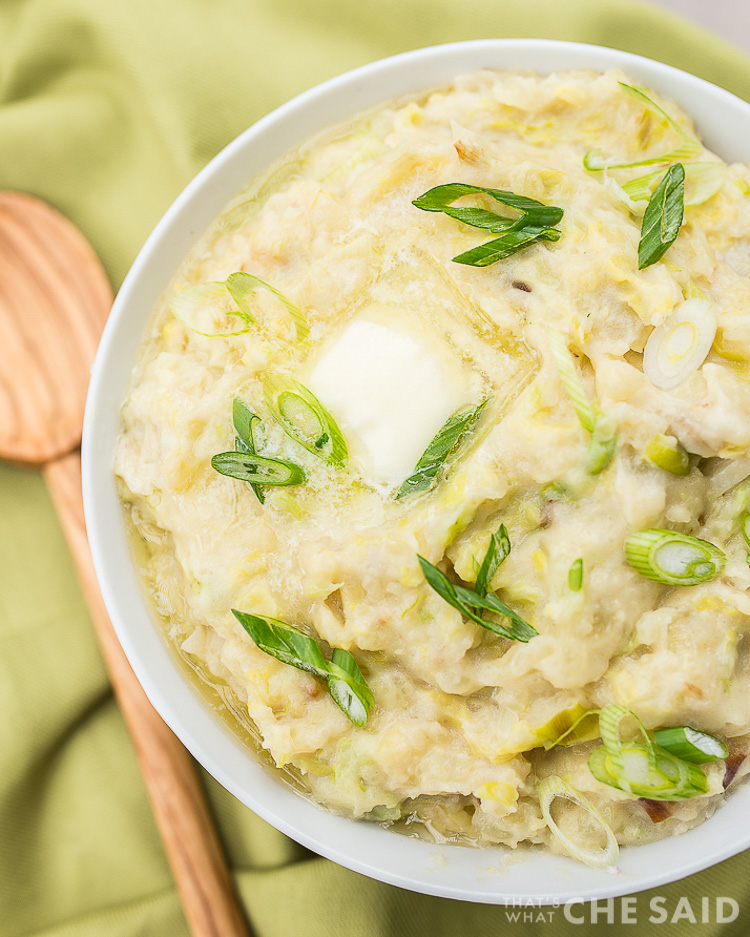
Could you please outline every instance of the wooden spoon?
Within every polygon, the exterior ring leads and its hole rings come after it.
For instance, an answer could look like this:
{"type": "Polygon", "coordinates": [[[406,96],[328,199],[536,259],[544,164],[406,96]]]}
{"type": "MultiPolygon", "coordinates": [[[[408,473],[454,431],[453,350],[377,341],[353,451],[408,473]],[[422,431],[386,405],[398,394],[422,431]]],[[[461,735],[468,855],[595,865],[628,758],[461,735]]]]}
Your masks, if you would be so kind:
{"type": "Polygon", "coordinates": [[[194,937],[248,937],[249,932],[228,871],[192,758],[151,706],[130,667],[113,630],[96,581],[84,523],[81,488],[80,447],[84,408],[90,369],[113,296],[106,276],[90,245],[73,225],[44,203],[23,193],[0,192],[0,361],[0,458],[42,469],[74,559],[118,703],[132,737],[151,803],[180,894],[188,924],[194,937]]]}

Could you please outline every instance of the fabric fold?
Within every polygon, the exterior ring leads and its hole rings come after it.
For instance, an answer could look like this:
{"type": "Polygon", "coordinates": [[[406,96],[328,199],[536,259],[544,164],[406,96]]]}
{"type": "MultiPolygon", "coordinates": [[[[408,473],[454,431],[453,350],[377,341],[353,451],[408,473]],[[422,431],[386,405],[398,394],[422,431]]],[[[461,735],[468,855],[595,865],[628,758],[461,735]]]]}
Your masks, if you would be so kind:
{"type": "MultiPolygon", "coordinates": [[[[358,0],[283,0],[133,0],[126,4],[105,4],[90,0],[7,0],[0,7],[0,187],[31,192],[51,202],[79,226],[101,256],[116,287],[154,224],[194,173],[248,125],[295,94],[349,68],[411,48],[464,39],[536,36],[610,45],[665,61],[712,81],[750,100],[750,62],[736,49],[677,18],[635,0],[494,0],[358,0]]],[[[185,937],[187,930],[126,732],[108,691],[106,677],[66,549],[41,477],[0,464],[0,892],[0,937],[185,937]]],[[[345,937],[455,937],[498,934],[577,934],[582,929],[556,908],[554,917],[508,918],[507,910],[412,894],[370,880],[317,857],[275,831],[207,777],[206,784],[252,922],[259,937],[345,937]]],[[[681,882],[638,896],[639,922],[649,922],[649,898],[663,896],[670,914],[685,896],[699,913],[702,897],[730,896],[741,909],[731,932],[743,933],[750,923],[750,852],[681,882]]],[[[712,917],[699,932],[710,936],[724,926],[712,917]]],[[[0,349],[0,380],[13,381],[0,349]]],[[[687,933],[691,921],[682,918],[670,933],[687,933]]],[[[608,934],[631,933],[627,924],[614,923],[608,934]]],[[[488,868],[488,879],[503,874],[488,868]]]]}

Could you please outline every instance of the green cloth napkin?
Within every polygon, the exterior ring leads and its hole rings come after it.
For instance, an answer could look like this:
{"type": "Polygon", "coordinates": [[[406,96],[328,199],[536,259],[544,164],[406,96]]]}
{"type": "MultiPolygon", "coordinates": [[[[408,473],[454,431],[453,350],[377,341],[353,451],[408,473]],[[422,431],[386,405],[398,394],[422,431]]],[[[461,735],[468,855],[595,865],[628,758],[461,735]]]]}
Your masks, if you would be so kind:
{"type": "MultiPolygon", "coordinates": [[[[632,0],[452,0],[129,0],[124,4],[89,0],[1,0],[0,17],[0,187],[30,191],[55,204],[83,230],[99,253],[117,286],[146,236],[173,198],[204,163],[246,126],[296,93],[354,66],[411,48],[469,38],[528,36],[575,40],[622,48],[680,66],[750,99],[750,62],[735,49],[678,19],[632,0]]],[[[20,469],[0,468],[0,937],[177,937],[188,933],[125,730],[113,700],[62,537],[41,479],[20,469]]],[[[562,910],[530,910],[515,922],[504,909],[415,895],[369,880],[315,856],[280,835],[206,777],[206,783],[248,913],[259,937],[404,937],[489,937],[500,934],[579,934],[591,926],[567,921],[562,910]]],[[[638,934],[657,927],[649,900],[662,896],[671,934],[746,934],[750,926],[750,851],[689,879],[637,897],[638,934]],[[701,898],[732,897],[741,909],[733,924],[692,924],[684,899],[700,922],[701,898]]],[[[620,922],[622,902],[614,902],[611,937],[635,930],[620,922]]],[[[3,368],[0,348],[0,380],[14,379],[3,368]]],[[[607,924],[606,907],[597,920],[607,924]]]]}

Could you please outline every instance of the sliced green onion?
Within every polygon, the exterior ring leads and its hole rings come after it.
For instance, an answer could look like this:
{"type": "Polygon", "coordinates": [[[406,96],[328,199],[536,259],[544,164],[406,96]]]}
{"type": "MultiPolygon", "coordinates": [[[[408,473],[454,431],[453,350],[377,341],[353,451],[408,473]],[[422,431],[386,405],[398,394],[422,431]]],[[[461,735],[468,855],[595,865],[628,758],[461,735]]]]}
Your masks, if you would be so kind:
{"type": "Polygon", "coordinates": [[[332,415],[306,387],[291,378],[278,374],[269,374],[264,377],[263,385],[266,402],[274,417],[288,435],[306,449],[330,464],[343,467],[348,458],[348,448],[341,432],[332,415]]]}
{"type": "Polygon", "coordinates": [[[578,558],[570,567],[568,575],[568,585],[570,590],[576,592],[581,590],[583,583],[583,573],[584,569],[583,562],[583,558],[578,558]]]}
{"type": "Polygon", "coordinates": [[[728,749],[724,742],[713,736],[688,726],[672,727],[655,730],[653,734],[654,741],[658,746],[684,761],[696,764],[702,764],[725,759],[728,755],[728,749]]]}
{"type": "Polygon", "coordinates": [[[686,141],[669,152],[647,159],[619,163],[604,159],[599,148],[593,149],[585,154],[583,164],[588,171],[599,171],[630,168],[678,162],[685,162],[691,159],[700,152],[700,146],[690,141],[686,141]]]}
{"type": "Polygon", "coordinates": [[[687,161],[700,152],[700,148],[689,141],[666,153],[647,159],[625,162],[616,162],[604,159],[599,148],[592,149],[585,154],[583,161],[584,168],[592,172],[631,168],[669,163],[677,161],[687,161]]]}
{"type": "Polygon", "coordinates": [[[626,196],[635,203],[639,201],[648,201],[652,196],[656,186],[663,176],[662,170],[657,170],[656,172],[650,173],[631,180],[622,184],[622,189],[626,196]]]}
{"type": "Polygon", "coordinates": [[[644,454],[645,458],[660,468],[675,475],[682,476],[688,475],[690,471],[690,464],[689,455],[674,437],[662,435],[657,435],[648,443],[644,454]]]}
{"type": "Polygon", "coordinates": [[[352,655],[347,650],[333,648],[331,661],[326,661],[317,642],[303,632],[279,620],[265,616],[258,616],[232,609],[233,614],[260,650],[282,662],[326,680],[331,697],[353,723],[359,727],[364,726],[367,722],[373,695],[352,655]]]}
{"type": "Polygon", "coordinates": [[[453,257],[453,262],[479,267],[486,266],[507,257],[532,244],[544,240],[557,241],[562,233],[555,227],[563,218],[563,209],[555,206],[548,206],[533,199],[507,191],[460,183],[453,183],[435,187],[414,200],[412,204],[425,211],[441,212],[462,222],[501,235],[499,237],[453,257]],[[489,197],[500,204],[522,212],[519,218],[509,218],[480,206],[467,206],[455,207],[452,202],[469,195],[489,197]]]}
{"type": "Polygon", "coordinates": [[[441,212],[469,225],[486,229],[493,233],[498,233],[507,229],[516,223],[519,219],[506,217],[480,207],[454,207],[452,203],[459,199],[468,195],[487,196],[499,204],[517,210],[533,224],[542,227],[553,226],[559,223],[563,216],[563,209],[553,206],[548,206],[534,199],[505,190],[501,190],[460,183],[453,183],[434,187],[411,203],[424,211],[441,212]]]}
{"type": "Polygon", "coordinates": [[[307,635],[281,621],[265,616],[258,616],[232,609],[232,613],[259,648],[265,653],[284,663],[326,679],[328,675],[328,665],[316,641],[307,635]]]}
{"type": "Polygon", "coordinates": [[[250,323],[254,321],[251,303],[257,290],[263,290],[269,292],[283,304],[295,324],[297,338],[300,342],[309,335],[309,326],[307,320],[298,308],[285,296],[275,288],[258,278],[248,273],[240,271],[232,274],[226,279],[226,288],[244,316],[250,323]]]}
{"type": "Polygon", "coordinates": [[[643,738],[643,743],[646,747],[650,761],[653,762],[655,758],[655,750],[649,735],[640,719],[630,710],[619,704],[612,704],[601,709],[599,717],[599,729],[603,744],[618,774],[622,774],[624,770],[623,757],[623,748],[624,744],[620,734],[620,724],[624,719],[631,718],[635,721],[643,738]]]}
{"type": "Polygon", "coordinates": [[[605,170],[602,177],[603,186],[607,189],[634,214],[640,214],[646,208],[633,199],[617,181],[605,170]]]}
{"type": "Polygon", "coordinates": [[[185,288],[175,294],[170,306],[172,313],[189,328],[196,333],[209,337],[226,337],[239,335],[248,332],[254,323],[254,319],[236,305],[223,282],[208,282],[185,288]]]}
{"type": "Polygon", "coordinates": [[[497,532],[492,534],[489,545],[477,575],[474,591],[481,596],[486,596],[488,589],[497,570],[511,552],[511,544],[505,524],[501,524],[497,532]]]}
{"type": "Polygon", "coordinates": [[[248,408],[240,398],[234,398],[232,412],[233,425],[238,435],[249,452],[255,452],[255,443],[252,426],[254,421],[259,421],[259,417],[248,408]]]}
{"type": "Polygon", "coordinates": [[[614,869],[619,855],[619,847],[613,832],[600,813],[585,796],[560,777],[552,775],[538,781],[537,792],[542,814],[551,832],[572,856],[593,868],[614,869]],[[584,849],[564,833],[553,819],[551,813],[551,805],[557,797],[571,801],[587,812],[601,827],[606,837],[605,849],[584,849]]]}
{"type": "Polygon", "coordinates": [[[677,237],[682,223],[684,212],[684,185],[685,173],[683,165],[678,162],[671,165],[655,190],[649,201],[644,214],[638,251],[638,270],[644,269],[660,260],[677,237]]]}
{"type": "Polygon", "coordinates": [[[630,535],[625,542],[625,553],[628,563],[644,577],[666,585],[681,586],[690,586],[710,581],[718,576],[723,570],[726,560],[725,554],[712,543],[683,533],[666,529],[652,528],[639,531],[630,535]]]}
{"type": "Polygon", "coordinates": [[[628,741],[621,744],[619,766],[614,760],[610,751],[603,745],[591,752],[588,758],[588,767],[595,778],[603,783],[636,796],[656,800],[675,801],[702,795],[708,792],[707,777],[700,768],[681,759],[660,748],[653,751],[644,742],[628,741]]]}
{"type": "Polygon", "coordinates": [[[633,98],[641,103],[648,109],[662,116],[673,130],[686,141],[693,142],[699,151],[700,146],[696,141],[692,141],[689,135],[682,126],[651,98],[645,89],[630,85],[624,82],[618,82],[625,94],[633,98]]]}
{"type": "Polygon", "coordinates": [[[413,473],[402,483],[395,496],[397,500],[407,495],[421,492],[431,488],[439,471],[449,458],[457,452],[467,434],[475,425],[488,402],[489,398],[475,407],[463,408],[449,417],[429,444],[417,463],[413,473]]]}
{"type": "Polygon", "coordinates": [[[313,407],[307,400],[295,393],[288,391],[283,391],[277,398],[278,409],[285,423],[295,427],[297,439],[303,438],[316,449],[320,450],[328,440],[325,417],[317,407],[313,407]]]}
{"type": "Polygon", "coordinates": [[[539,633],[516,612],[493,595],[480,595],[476,592],[453,585],[445,574],[422,557],[418,556],[419,563],[426,580],[432,589],[451,606],[480,626],[510,640],[515,640],[525,643],[539,633]],[[489,620],[478,614],[477,610],[486,610],[508,619],[509,624],[505,625],[489,620]]]}
{"type": "Polygon", "coordinates": [[[302,468],[297,464],[284,460],[270,458],[251,453],[234,451],[217,454],[211,458],[211,465],[218,473],[253,484],[277,486],[289,486],[299,484],[305,480],[305,474],[302,468]]]}
{"type": "Polygon", "coordinates": [[[246,333],[257,322],[250,301],[259,289],[269,292],[283,304],[294,321],[298,340],[305,338],[309,332],[307,321],[298,308],[276,289],[253,275],[240,271],[230,275],[225,282],[209,282],[185,288],[176,293],[171,303],[171,312],[193,331],[208,337],[227,337],[246,333]]]}
{"type": "MultiPolygon", "coordinates": [[[[685,176],[685,186],[684,203],[685,207],[693,206],[707,201],[720,190],[724,182],[726,174],[726,169],[723,163],[713,161],[709,162],[693,162],[684,164],[685,176]]],[[[634,202],[649,200],[663,174],[660,170],[623,183],[622,188],[626,196],[634,202]]]]}
{"type": "Polygon", "coordinates": [[[690,137],[686,131],[668,114],[642,89],[620,82],[620,85],[625,93],[637,100],[649,110],[661,115],[674,132],[681,138],[682,142],[674,149],[666,153],[646,159],[619,163],[608,160],[602,158],[600,149],[591,150],[584,157],[584,167],[590,171],[601,171],[607,169],[629,168],[633,167],[659,164],[692,159],[701,152],[701,145],[690,137]]]}
{"type": "Polygon", "coordinates": [[[362,727],[367,723],[370,707],[373,701],[373,695],[352,655],[346,650],[335,648],[332,654],[332,658],[328,665],[328,685],[331,696],[339,707],[355,725],[362,727]]]}
{"type": "MultiPolygon", "coordinates": [[[[256,454],[257,448],[252,426],[255,421],[260,422],[260,418],[249,409],[238,397],[233,400],[233,424],[238,436],[235,442],[235,451],[247,454],[256,454]]],[[[265,496],[260,485],[254,482],[250,482],[251,487],[260,503],[265,504],[265,496]]]]}
{"type": "Polygon", "coordinates": [[[571,403],[582,427],[589,433],[594,433],[594,413],[584,389],[576,368],[575,361],[569,349],[564,336],[560,331],[550,328],[547,331],[548,341],[562,381],[571,403]]]}
{"type": "Polygon", "coordinates": [[[643,361],[643,371],[655,386],[667,391],[681,383],[698,370],[705,360],[716,335],[717,321],[711,305],[706,299],[690,298],[679,303],[667,320],[651,332],[644,348],[643,361]]]}
{"type": "Polygon", "coordinates": [[[518,228],[510,229],[497,238],[479,245],[452,258],[453,262],[478,267],[487,266],[516,253],[524,248],[544,240],[549,241],[558,241],[562,233],[557,228],[545,228],[531,225],[525,226],[519,226],[518,228]]]}
{"type": "Polygon", "coordinates": [[[599,408],[595,400],[593,404],[588,399],[577,371],[575,361],[569,349],[564,335],[556,329],[548,328],[547,333],[549,345],[560,375],[561,380],[581,425],[591,436],[591,443],[587,468],[592,475],[599,474],[607,466],[614,454],[617,443],[614,429],[599,408]]]}
{"type": "Polygon", "coordinates": [[[586,468],[591,475],[598,475],[604,470],[614,456],[618,441],[614,429],[609,420],[605,419],[598,406],[594,404],[594,413],[595,425],[591,440],[588,459],[586,468]]]}

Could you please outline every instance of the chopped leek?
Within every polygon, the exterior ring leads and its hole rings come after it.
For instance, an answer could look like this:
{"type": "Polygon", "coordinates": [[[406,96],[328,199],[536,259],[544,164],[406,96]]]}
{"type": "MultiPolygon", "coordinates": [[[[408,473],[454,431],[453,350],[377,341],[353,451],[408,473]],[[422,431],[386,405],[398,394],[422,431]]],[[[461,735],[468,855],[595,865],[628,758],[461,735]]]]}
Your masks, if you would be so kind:
{"type": "Polygon", "coordinates": [[[653,734],[654,742],[661,748],[684,761],[696,764],[702,764],[725,759],[728,755],[728,749],[724,742],[713,736],[688,726],[658,729],[653,734]]]}
{"type": "Polygon", "coordinates": [[[589,402],[577,371],[574,360],[563,334],[557,330],[549,328],[547,331],[548,341],[559,372],[561,380],[581,425],[591,436],[591,442],[587,468],[591,475],[600,474],[613,457],[618,442],[613,429],[599,408],[597,401],[589,402]]]}
{"type": "Polygon", "coordinates": [[[582,741],[588,741],[598,736],[598,726],[592,725],[594,718],[599,716],[600,710],[596,709],[586,710],[578,703],[572,710],[565,710],[551,721],[550,728],[554,727],[558,729],[558,733],[544,744],[545,752],[561,744],[569,745],[582,741]]]}
{"type": "Polygon", "coordinates": [[[446,575],[422,557],[418,555],[418,560],[425,578],[432,589],[450,605],[472,621],[484,628],[510,640],[515,640],[525,643],[539,633],[515,611],[491,594],[481,595],[474,591],[457,586],[450,582],[446,575]],[[479,614],[477,610],[490,612],[508,619],[508,625],[500,624],[479,614]]]}
{"type": "Polygon", "coordinates": [[[683,533],[666,529],[652,528],[639,531],[630,535],[625,542],[625,553],[628,563],[644,577],[665,585],[690,586],[710,581],[718,576],[723,570],[726,560],[725,554],[712,543],[683,533]]]}
{"type": "Polygon", "coordinates": [[[339,428],[331,414],[306,387],[291,378],[278,374],[269,373],[264,378],[263,385],[266,402],[273,416],[287,434],[306,449],[328,463],[342,467],[348,459],[348,448],[339,428]]]}
{"type": "Polygon", "coordinates": [[[542,487],[539,492],[539,499],[543,502],[570,502],[576,500],[570,490],[559,482],[549,482],[542,487]]]}
{"type": "MultiPolygon", "coordinates": [[[[750,478],[750,454],[746,453],[738,458],[731,460],[722,460],[723,464],[709,476],[709,483],[707,491],[707,503],[712,504],[716,500],[750,478]]],[[[740,489],[737,494],[742,495],[744,490],[740,489]]]]}
{"type": "Polygon", "coordinates": [[[548,206],[533,199],[507,191],[461,183],[453,183],[434,187],[413,201],[414,206],[426,211],[441,212],[464,223],[501,236],[452,258],[454,262],[475,266],[486,266],[517,252],[525,247],[542,240],[557,241],[562,234],[556,226],[563,218],[563,209],[555,206],[548,206]],[[454,202],[463,197],[471,195],[487,197],[502,205],[521,212],[520,218],[511,218],[479,206],[453,206],[454,202]]]}
{"type": "Polygon", "coordinates": [[[265,616],[258,616],[232,609],[234,615],[259,649],[282,662],[326,680],[332,699],[354,724],[361,727],[366,724],[373,699],[373,695],[352,655],[348,651],[338,648],[333,649],[331,661],[326,661],[317,642],[305,633],[279,620],[265,616]]]}
{"type": "Polygon", "coordinates": [[[639,797],[657,800],[682,800],[708,793],[707,777],[700,768],[660,748],[654,748],[641,741],[626,741],[621,743],[620,754],[621,767],[616,763],[607,747],[603,745],[591,752],[588,758],[589,769],[596,779],[603,783],[639,797]]]}
{"type": "Polygon", "coordinates": [[[662,435],[656,435],[648,444],[644,453],[645,458],[660,468],[675,475],[681,476],[688,475],[690,471],[690,464],[689,455],[674,437],[662,435]]]}
{"type": "Polygon", "coordinates": [[[297,485],[305,480],[305,473],[299,465],[285,460],[270,458],[242,451],[234,451],[214,455],[211,460],[211,467],[221,474],[256,485],[286,486],[297,485]]]}
{"type": "Polygon", "coordinates": [[[666,321],[652,331],[645,345],[643,357],[643,370],[653,385],[667,391],[681,383],[698,370],[705,360],[716,335],[717,323],[711,304],[705,299],[692,298],[680,302],[666,321]]]}
{"type": "Polygon", "coordinates": [[[614,869],[619,855],[619,847],[613,832],[600,813],[585,796],[560,777],[552,775],[538,781],[537,792],[542,814],[551,832],[572,856],[593,868],[614,869]],[[551,815],[551,806],[556,797],[571,801],[587,812],[601,827],[606,837],[606,843],[603,849],[584,849],[562,831],[551,815]]]}
{"type": "Polygon", "coordinates": [[[418,461],[413,473],[402,483],[396,494],[396,499],[401,499],[407,495],[428,490],[433,484],[440,469],[445,463],[460,447],[466,435],[475,425],[490,398],[475,407],[461,409],[449,417],[432,440],[418,461]]]}
{"type": "Polygon", "coordinates": [[[707,297],[705,293],[697,284],[692,281],[688,281],[688,282],[683,290],[683,295],[685,299],[696,299],[707,300],[707,297]]]}
{"type": "Polygon", "coordinates": [[[661,258],[676,239],[682,223],[684,211],[684,189],[685,171],[683,165],[678,162],[671,165],[655,190],[649,201],[644,214],[638,251],[638,270],[643,269],[654,264],[661,258]]]}
{"type": "Polygon", "coordinates": [[[717,324],[716,336],[712,345],[712,350],[721,357],[733,362],[746,363],[750,360],[750,350],[745,342],[727,336],[726,329],[717,324]]]}
{"type": "Polygon", "coordinates": [[[743,538],[748,547],[750,547],[750,513],[745,513],[741,519],[741,527],[740,527],[743,538]]]}
{"type": "Polygon", "coordinates": [[[583,564],[583,558],[578,558],[570,567],[568,575],[568,585],[570,590],[576,592],[581,590],[583,583],[583,573],[584,569],[583,564]]]}

